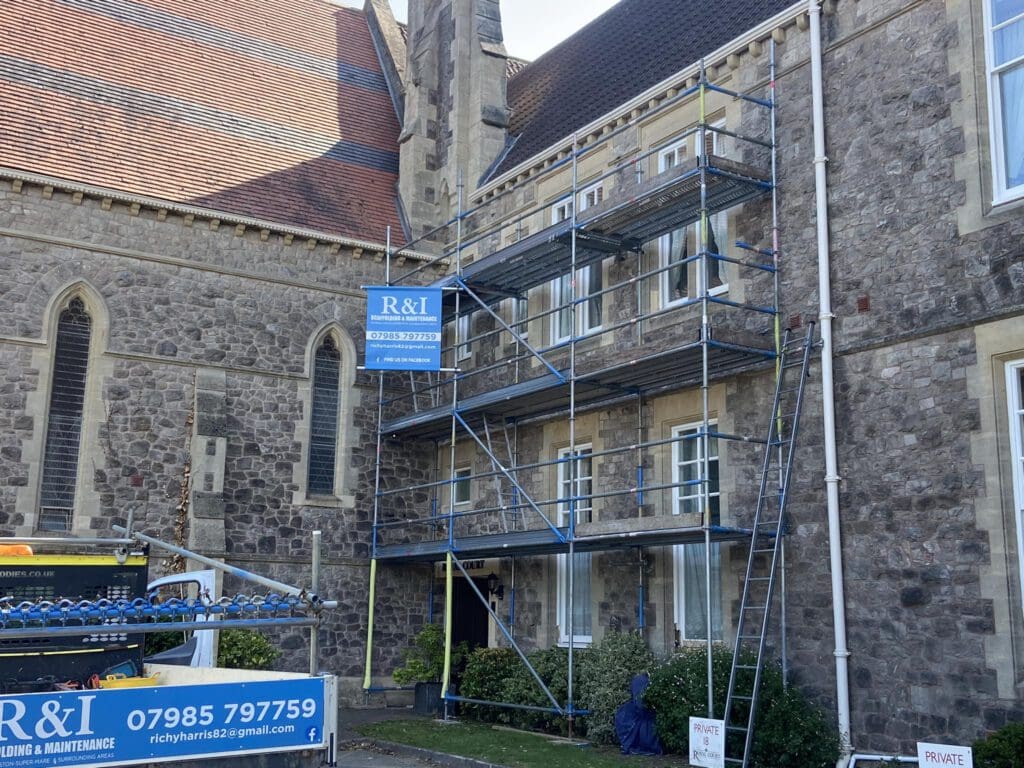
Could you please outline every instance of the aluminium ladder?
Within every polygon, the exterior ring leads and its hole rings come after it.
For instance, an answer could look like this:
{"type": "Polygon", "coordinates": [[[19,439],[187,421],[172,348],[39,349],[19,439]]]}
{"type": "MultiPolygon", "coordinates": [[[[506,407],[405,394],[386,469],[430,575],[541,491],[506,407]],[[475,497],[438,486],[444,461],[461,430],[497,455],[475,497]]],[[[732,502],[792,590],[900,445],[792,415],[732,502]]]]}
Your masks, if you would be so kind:
{"type": "Polygon", "coordinates": [[[812,321],[802,339],[791,340],[790,331],[786,331],[780,352],[776,388],[751,536],[747,567],[737,623],[735,644],[724,715],[726,738],[725,765],[749,766],[772,601],[785,528],[785,514],[805,385],[814,341],[814,325],[812,321]],[[777,487],[768,488],[772,475],[777,476],[777,487]],[[738,740],[735,735],[743,736],[742,752],[738,752],[738,740]]]}

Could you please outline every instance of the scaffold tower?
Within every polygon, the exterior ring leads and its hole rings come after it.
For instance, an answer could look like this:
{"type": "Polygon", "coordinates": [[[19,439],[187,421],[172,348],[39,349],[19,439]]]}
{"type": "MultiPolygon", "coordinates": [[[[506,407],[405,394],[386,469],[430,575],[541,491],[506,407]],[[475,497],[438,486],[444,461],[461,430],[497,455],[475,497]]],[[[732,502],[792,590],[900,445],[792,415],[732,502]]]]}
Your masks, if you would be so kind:
{"type": "MultiPolygon", "coordinates": [[[[777,191],[775,52],[772,44],[767,96],[738,92],[713,82],[702,63],[687,88],[613,129],[572,136],[559,158],[467,203],[467,194],[460,183],[454,218],[388,257],[387,285],[431,285],[443,290],[443,316],[450,330],[440,372],[380,375],[378,387],[377,478],[374,499],[367,654],[364,687],[371,691],[377,569],[415,563],[444,564],[446,656],[442,700],[525,708],[521,702],[483,702],[464,698],[451,691],[452,579],[461,573],[485,606],[503,641],[530,667],[515,634],[515,588],[507,616],[499,616],[466,572],[467,559],[520,558],[556,555],[566,559],[568,699],[559,701],[533,668],[529,670],[551,706],[541,708],[573,720],[581,715],[574,698],[576,560],[598,551],[704,544],[709,717],[715,716],[712,694],[711,548],[721,542],[747,546],[752,553],[746,581],[771,577],[756,604],[763,608],[759,627],[740,621],[743,648],[758,633],[757,666],[763,664],[772,593],[783,584],[786,487],[814,329],[784,339],[778,306],[780,257],[777,191]],[[763,456],[756,514],[724,524],[710,481],[719,440],[759,447],[763,456]],[[712,384],[746,372],[766,374],[776,369],[776,402],[748,432],[729,432],[717,423],[709,401],[712,384]],[[434,445],[436,478],[400,488],[382,479],[382,445],[394,438],[434,445]],[[701,418],[695,429],[668,437],[651,435],[643,413],[650,398],[684,390],[699,390],[701,418]],[[634,408],[635,432],[618,443],[598,449],[581,444],[576,428],[580,415],[611,406],[634,408]],[[520,431],[556,421],[564,422],[568,442],[557,458],[525,457],[520,431]],[[738,239],[720,248],[722,216],[750,202],[763,214],[761,243],[738,239]],[[672,154],[662,145],[644,149],[643,126],[683,108],[694,112],[693,123],[678,135],[672,154]],[[685,443],[692,449],[694,471],[685,476],[659,478],[651,471],[653,454],[685,443]],[[632,461],[636,476],[630,484],[610,486],[593,481],[591,462],[632,461]],[[748,130],[728,129],[710,107],[712,98],[740,104],[748,130]],[[404,269],[403,252],[441,240],[448,243],[437,259],[404,269]],[[648,514],[656,496],[692,499],[694,513],[648,514]],[[456,503],[457,485],[470,479],[494,487],[469,508],[456,503]],[[483,470],[459,474],[456,448],[461,443],[483,457],[483,470]],[[595,501],[637,511],[628,521],[592,519],[595,501]],[[554,203],[522,191],[545,183],[566,190],[554,203]],[[604,164],[591,161],[614,147],[632,142],[633,149],[604,164]],[[669,258],[651,259],[650,242],[668,243],[669,258]],[[407,501],[417,495],[431,498],[425,507],[407,501]],[[545,473],[558,475],[559,483],[537,482],[545,473]],[[472,348],[479,350],[473,365],[462,365],[472,348]],[[773,553],[767,566],[759,552],[767,548],[773,553]],[[726,283],[745,287],[730,293],[726,283]]],[[[643,628],[644,576],[640,568],[637,613],[643,628]]],[[[744,590],[742,614],[756,603],[744,590]]]]}

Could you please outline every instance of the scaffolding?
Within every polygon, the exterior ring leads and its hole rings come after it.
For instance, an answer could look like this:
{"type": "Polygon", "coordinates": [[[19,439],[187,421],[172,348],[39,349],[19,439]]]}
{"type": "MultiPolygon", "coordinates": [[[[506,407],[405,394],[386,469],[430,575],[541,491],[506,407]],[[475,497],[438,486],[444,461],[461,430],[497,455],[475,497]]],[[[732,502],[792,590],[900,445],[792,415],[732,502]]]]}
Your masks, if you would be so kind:
{"type": "MultiPolygon", "coordinates": [[[[443,353],[446,367],[436,374],[382,374],[379,381],[376,488],[374,497],[369,622],[364,688],[372,691],[373,619],[378,564],[445,563],[445,638],[451,651],[453,576],[464,575],[508,644],[530,666],[514,635],[515,587],[511,592],[508,619],[500,618],[466,571],[466,559],[522,557],[558,554],[566,558],[568,701],[560,703],[531,667],[555,714],[577,718],[573,686],[576,558],[595,551],[702,543],[704,548],[709,717],[713,717],[711,547],[717,542],[738,542],[763,549],[765,538],[782,541],[785,487],[799,402],[784,425],[778,395],[757,436],[720,430],[710,404],[711,385],[743,372],[776,370],[781,384],[787,352],[802,350],[799,377],[806,376],[811,332],[791,346],[783,336],[778,306],[779,245],[775,119],[775,49],[771,45],[766,99],[713,84],[702,62],[693,83],[642,114],[601,132],[573,136],[570,146],[542,171],[523,174],[474,207],[467,207],[461,181],[454,218],[406,248],[437,238],[449,243],[439,258],[395,274],[403,253],[388,250],[387,285],[428,285],[430,269],[442,269],[443,317],[452,330],[443,353]],[[719,440],[736,441],[764,451],[760,497],[775,494],[777,533],[769,534],[756,518],[746,526],[722,524],[711,487],[712,458],[719,440]],[[381,481],[382,442],[395,438],[434,444],[436,477],[427,482],[397,488],[381,481]],[[667,438],[650,436],[643,410],[652,397],[699,387],[702,419],[694,430],[667,438]],[[719,248],[713,227],[715,216],[752,201],[767,202],[770,218],[769,246],[736,240],[731,248],[719,248]],[[580,445],[576,421],[582,414],[609,407],[636,408],[635,438],[598,450],[580,445]],[[696,150],[667,156],[664,145],[644,150],[643,127],[674,109],[695,110],[697,119],[673,141],[696,150]],[[557,420],[567,423],[568,443],[557,459],[524,460],[519,431],[557,420]],[[652,454],[690,442],[697,470],[688,477],[651,478],[652,454]],[[625,456],[635,465],[635,480],[622,487],[597,487],[587,466],[625,456]],[[658,493],[694,497],[697,513],[646,515],[658,493]],[[460,481],[494,483],[486,502],[465,510],[456,501],[460,481]],[[712,101],[739,103],[751,131],[728,130],[713,111],[712,101]],[[458,473],[456,448],[461,441],[485,459],[486,471],[458,473]],[[561,180],[565,196],[530,205],[521,191],[561,180]],[[635,518],[587,520],[596,500],[637,511],[635,518]],[[538,493],[536,475],[553,472],[559,476],[554,495],[538,493]],[[642,246],[653,241],[672,255],[653,261],[642,246]],[[477,364],[462,369],[460,360],[476,345],[477,364]],[[531,312],[530,300],[547,293],[544,310],[531,312]],[[432,499],[420,512],[408,500],[418,495],[432,499]],[[694,254],[688,252],[689,227],[695,229],[694,254]],[[592,162],[603,153],[617,157],[616,162],[592,162]],[[723,289],[731,280],[743,293],[723,289]],[[471,333],[474,316],[483,330],[471,333]],[[605,284],[604,275],[625,274],[605,284]]],[[[450,656],[446,661],[442,694],[445,705],[456,702],[530,708],[517,702],[479,702],[450,691],[450,656]]],[[[643,628],[644,578],[640,567],[638,624],[643,628]]],[[[784,550],[770,565],[772,574],[783,568],[784,550]]]]}

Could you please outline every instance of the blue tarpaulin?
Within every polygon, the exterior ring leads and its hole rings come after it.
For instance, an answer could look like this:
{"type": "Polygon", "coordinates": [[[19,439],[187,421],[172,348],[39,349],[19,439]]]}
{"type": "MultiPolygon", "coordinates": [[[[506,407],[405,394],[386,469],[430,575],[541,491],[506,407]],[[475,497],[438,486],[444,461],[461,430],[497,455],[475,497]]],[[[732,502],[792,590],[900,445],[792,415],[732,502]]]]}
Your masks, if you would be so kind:
{"type": "Polygon", "coordinates": [[[615,729],[623,754],[636,755],[659,755],[663,753],[663,749],[655,732],[654,713],[642,704],[643,695],[650,683],[650,678],[646,673],[634,677],[631,683],[631,700],[618,708],[614,720],[615,729]]]}

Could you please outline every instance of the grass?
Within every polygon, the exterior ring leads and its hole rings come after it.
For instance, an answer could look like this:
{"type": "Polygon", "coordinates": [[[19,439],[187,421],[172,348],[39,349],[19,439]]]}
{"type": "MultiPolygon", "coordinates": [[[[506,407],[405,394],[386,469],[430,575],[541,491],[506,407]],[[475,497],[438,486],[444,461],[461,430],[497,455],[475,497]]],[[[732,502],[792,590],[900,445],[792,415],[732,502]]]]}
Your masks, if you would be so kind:
{"type": "Polygon", "coordinates": [[[615,748],[588,746],[577,746],[572,742],[550,740],[542,735],[496,728],[478,723],[443,723],[422,719],[389,721],[365,725],[358,730],[368,737],[486,761],[514,768],[618,768],[625,765],[640,768],[682,768],[688,764],[679,758],[624,756],[615,748]]]}

